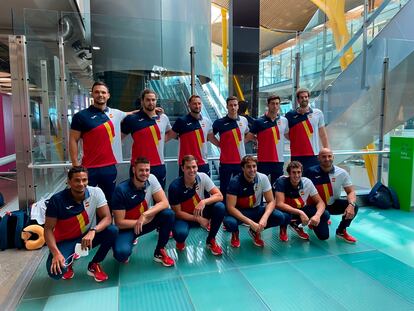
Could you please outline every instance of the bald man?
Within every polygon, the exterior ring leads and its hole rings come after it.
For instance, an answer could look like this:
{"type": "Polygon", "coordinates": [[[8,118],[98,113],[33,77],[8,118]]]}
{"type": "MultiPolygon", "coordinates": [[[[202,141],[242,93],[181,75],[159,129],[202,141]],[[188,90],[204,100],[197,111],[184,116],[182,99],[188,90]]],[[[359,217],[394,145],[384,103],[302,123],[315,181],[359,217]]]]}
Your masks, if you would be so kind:
{"type": "Polygon", "coordinates": [[[347,233],[347,229],[358,212],[358,207],[356,204],[356,194],[349,174],[343,169],[333,164],[334,155],[329,148],[322,148],[319,153],[318,156],[319,165],[311,167],[305,172],[305,176],[311,180],[317,189],[320,196],[326,204],[326,210],[332,215],[342,215],[342,219],[336,231],[336,236],[341,239],[349,243],[354,243],[357,241],[354,237],[347,233]],[[340,199],[342,187],[346,193],[346,199],[340,199]]]}

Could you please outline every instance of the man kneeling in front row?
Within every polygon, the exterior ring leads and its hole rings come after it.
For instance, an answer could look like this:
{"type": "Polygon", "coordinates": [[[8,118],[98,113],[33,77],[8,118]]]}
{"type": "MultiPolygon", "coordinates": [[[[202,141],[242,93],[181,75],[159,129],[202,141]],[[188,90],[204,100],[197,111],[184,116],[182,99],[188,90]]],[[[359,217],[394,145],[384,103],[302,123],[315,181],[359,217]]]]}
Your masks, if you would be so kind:
{"type": "Polygon", "coordinates": [[[128,263],[134,242],[137,237],[145,234],[157,229],[159,230],[158,241],[154,253],[154,261],[158,262],[168,267],[175,264],[174,260],[168,256],[164,248],[168,241],[170,232],[174,222],[174,213],[169,207],[168,201],[164,192],[156,177],[150,173],[150,163],[145,157],[137,157],[132,168],[133,176],[129,179],[119,184],[115,189],[112,199],[112,203],[111,207],[114,214],[115,223],[120,229],[119,235],[115,242],[114,249],[114,258],[120,262],[128,263]]]}
{"type": "Polygon", "coordinates": [[[45,239],[50,251],[46,264],[49,276],[55,279],[70,279],[74,277],[73,262],[75,254],[75,247],[77,243],[81,243],[81,249],[91,249],[96,246],[101,245],[88,266],[87,274],[94,277],[97,282],[105,281],[109,278],[106,273],[101,268],[100,264],[104,259],[112,246],[118,234],[118,228],[111,224],[111,216],[109,208],[103,192],[100,188],[88,186],[88,176],[86,168],[80,166],[69,169],[67,183],[69,188],[55,194],[46,203],[45,239]],[[96,215],[100,221],[96,223],[96,215]]]}
{"type": "Polygon", "coordinates": [[[197,159],[191,155],[187,155],[182,158],[181,168],[183,172],[183,176],[177,178],[170,184],[168,192],[170,203],[176,214],[176,219],[173,232],[174,237],[176,241],[176,246],[179,251],[185,250],[185,241],[189,233],[190,227],[201,226],[209,231],[206,241],[206,245],[210,250],[212,254],[217,256],[222,254],[222,249],[216,242],[215,238],[223,219],[225,211],[225,205],[221,202],[223,199],[221,192],[214,184],[207,174],[198,171],[197,159]],[[211,197],[205,198],[205,192],[209,193],[211,197]]]}
{"type": "MultiPolygon", "coordinates": [[[[325,240],[329,238],[329,229],[327,221],[331,218],[329,214],[325,209],[325,205],[312,182],[307,178],[302,176],[303,165],[297,161],[293,161],[288,164],[287,169],[289,176],[282,176],[277,179],[274,190],[276,198],[276,204],[279,209],[287,213],[291,214],[293,220],[290,225],[300,238],[305,240],[309,240],[309,235],[303,230],[303,226],[307,226],[314,231],[317,237],[321,240],[325,240]]],[[[286,234],[286,226],[281,226],[281,233],[283,230],[286,234]]]]}
{"type": "MultiPolygon", "coordinates": [[[[240,247],[239,232],[238,225],[244,223],[250,226],[249,233],[252,238],[255,245],[260,247],[264,247],[264,242],[261,237],[261,232],[266,229],[272,227],[285,225],[290,222],[290,215],[275,209],[275,202],[273,197],[272,190],[268,177],[261,173],[257,172],[257,160],[251,156],[244,156],[241,162],[242,172],[231,179],[227,192],[227,210],[229,215],[225,217],[223,222],[228,232],[232,232],[231,242],[231,246],[236,248],[240,247]],[[266,202],[265,207],[262,202],[263,196],[266,202]]],[[[279,235],[282,242],[287,240],[285,236],[279,235]]]]}
{"type": "Polygon", "coordinates": [[[323,148],[319,153],[318,158],[320,165],[312,167],[305,172],[305,176],[311,180],[317,189],[319,194],[326,205],[326,208],[331,215],[342,215],[342,219],[336,231],[336,237],[342,239],[349,243],[354,243],[358,240],[347,232],[346,228],[350,226],[358,211],[358,207],[356,204],[356,194],[349,174],[343,169],[333,164],[334,157],[332,151],[327,148],[323,148]],[[346,191],[347,199],[340,199],[342,187],[346,191]]]}

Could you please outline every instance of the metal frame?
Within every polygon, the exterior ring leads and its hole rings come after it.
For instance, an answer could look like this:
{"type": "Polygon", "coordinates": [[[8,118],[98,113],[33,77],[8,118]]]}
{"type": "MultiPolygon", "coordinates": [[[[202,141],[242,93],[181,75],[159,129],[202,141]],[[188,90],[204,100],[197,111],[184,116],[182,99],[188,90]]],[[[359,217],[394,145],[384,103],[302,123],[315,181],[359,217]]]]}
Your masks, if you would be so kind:
{"type": "MultiPolygon", "coordinates": [[[[389,154],[390,151],[387,149],[383,150],[374,150],[352,151],[343,151],[333,152],[335,156],[336,155],[363,155],[376,154],[380,155],[389,154]]],[[[65,163],[60,163],[50,164],[52,163],[44,164],[29,164],[28,167],[32,169],[58,168],[61,167],[70,167],[72,166],[71,162],[67,162],[65,163]]],[[[163,161],[167,163],[172,162],[177,162],[177,158],[168,158],[163,161]]],[[[213,157],[208,157],[208,161],[212,161],[219,160],[220,156],[211,156],[213,157]]],[[[124,161],[117,163],[120,164],[131,164],[130,160],[124,160],[124,161]]],[[[288,159],[290,158],[290,154],[284,154],[284,159],[288,159]]]]}
{"type": "Polygon", "coordinates": [[[26,40],[25,36],[9,36],[9,44],[10,64],[12,84],[12,102],[13,106],[15,141],[20,143],[15,143],[18,195],[19,209],[25,210],[29,202],[35,201],[35,188],[33,174],[33,170],[26,163],[32,163],[32,135],[29,90],[29,80],[27,60],[26,40]]]}

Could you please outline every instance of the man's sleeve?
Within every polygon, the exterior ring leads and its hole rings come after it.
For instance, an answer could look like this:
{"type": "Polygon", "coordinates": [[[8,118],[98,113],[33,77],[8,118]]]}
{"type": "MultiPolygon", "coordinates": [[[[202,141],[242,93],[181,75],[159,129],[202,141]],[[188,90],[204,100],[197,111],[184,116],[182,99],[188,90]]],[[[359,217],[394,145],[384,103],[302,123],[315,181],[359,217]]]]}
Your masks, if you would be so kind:
{"type": "Polygon", "coordinates": [[[162,190],[162,188],[158,180],[154,175],[150,175],[149,181],[151,185],[152,191],[152,195],[156,193],[161,190],[162,190]]]}
{"type": "Polygon", "coordinates": [[[216,135],[219,131],[218,120],[215,120],[212,126],[214,135],[216,135]]]}
{"type": "Polygon", "coordinates": [[[170,184],[168,191],[168,197],[170,205],[176,205],[180,204],[179,199],[178,190],[174,182],[170,184]]]}
{"type": "Polygon", "coordinates": [[[273,191],[276,192],[280,192],[285,193],[285,188],[284,177],[279,177],[276,181],[273,186],[273,191]]]}
{"type": "Polygon", "coordinates": [[[77,113],[73,116],[71,124],[71,129],[81,132],[83,132],[86,130],[83,127],[81,118],[80,117],[79,113],[77,113]]]}
{"type": "Polygon", "coordinates": [[[121,123],[121,132],[126,135],[130,133],[130,129],[129,124],[130,116],[125,117],[121,123]]]}
{"type": "Polygon", "coordinates": [[[318,192],[316,188],[310,179],[306,178],[305,180],[306,184],[303,186],[308,187],[310,188],[310,196],[313,196],[318,194],[318,192]]]}
{"type": "Polygon", "coordinates": [[[200,173],[201,181],[204,185],[204,189],[208,192],[209,192],[214,188],[216,187],[212,180],[211,179],[208,175],[204,173],[200,173]]]}
{"type": "Polygon", "coordinates": [[[180,129],[181,119],[177,119],[173,125],[172,128],[173,131],[178,134],[180,133],[180,129]]]}
{"type": "Polygon", "coordinates": [[[102,190],[98,187],[95,188],[95,193],[97,204],[97,208],[103,207],[104,206],[108,203],[104,194],[102,190]]]}
{"type": "Polygon", "coordinates": [[[353,185],[350,175],[345,171],[344,172],[345,176],[342,184],[343,187],[348,187],[353,185]]]}
{"type": "Polygon", "coordinates": [[[256,134],[258,133],[258,119],[256,119],[252,124],[251,128],[249,129],[251,133],[256,134]]]}
{"type": "Polygon", "coordinates": [[[267,176],[263,175],[260,175],[260,181],[263,191],[263,193],[267,192],[272,189],[270,182],[267,176]]]}
{"type": "Polygon", "coordinates": [[[124,210],[125,208],[123,202],[123,194],[120,187],[118,186],[117,186],[114,191],[111,202],[111,209],[114,210],[124,210]]]}
{"type": "Polygon", "coordinates": [[[236,175],[235,177],[231,178],[231,179],[228,186],[227,191],[228,194],[235,195],[237,196],[239,192],[238,193],[239,185],[238,180],[236,175]]]}
{"type": "Polygon", "coordinates": [[[45,201],[46,209],[46,217],[58,218],[58,206],[56,205],[55,198],[52,196],[50,199],[45,201]]]}
{"type": "Polygon", "coordinates": [[[318,128],[324,127],[325,125],[324,118],[324,116],[321,110],[320,112],[320,116],[318,126],[318,128]]]}
{"type": "Polygon", "coordinates": [[[166,119],[166,127],[165,131],[167,132],[172,129],[172,127],[169,119],[167,115],[164,115],[166,119]]]}

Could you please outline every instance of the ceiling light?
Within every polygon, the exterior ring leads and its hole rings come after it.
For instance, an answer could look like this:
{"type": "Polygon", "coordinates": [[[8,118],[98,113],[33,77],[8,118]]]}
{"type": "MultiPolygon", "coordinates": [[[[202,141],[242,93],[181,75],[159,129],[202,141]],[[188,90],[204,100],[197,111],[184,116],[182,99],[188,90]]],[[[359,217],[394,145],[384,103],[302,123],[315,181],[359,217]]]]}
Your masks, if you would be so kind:
{"type": "Polygon", "coordinates": [[[92,49],[95,50],[99,50],[102,49],[98,46],[93,46],[92,49]]]}

